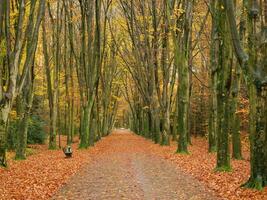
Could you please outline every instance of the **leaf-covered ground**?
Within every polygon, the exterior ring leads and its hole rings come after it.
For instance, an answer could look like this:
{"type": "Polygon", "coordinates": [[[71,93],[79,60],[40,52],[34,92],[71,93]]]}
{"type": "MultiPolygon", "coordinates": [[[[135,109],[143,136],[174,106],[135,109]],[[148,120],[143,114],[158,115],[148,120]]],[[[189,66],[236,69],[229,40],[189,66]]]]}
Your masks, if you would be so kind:
{"type": "Polygon", "coordinates": [[[70,199],[68,200],[85,199],[91,199],[95,200],[108,199],[112,199],[116,200],[120,199],[143,200],[155,200],[153,199],[166,200],[178,199],[185,200],[191,199],[214,200],[218,198],[192,176],[182,171],[169,161],[152,153],[153,147],[160,148],[151,144],[151,142],[139,137],[133,135],[126,131],[121,130],[106,139],[107,145],[103,151],[100,158],[95,158],[74,177],[70,181],[67,185],[63,187],[53,199],[59,200],[70,199]]]}
{"type": "Polygon", "coordinates": [[[104,138],[93,147],[88,150],[77,150],[77,143],[74,147],[74,157],[71,159],[65,159],[61,150],[54,151],[46,150],[46,146],[41,146],[36,149],[34,154],[29,157],[26,161],[18,161],[10,160],[8,169],[0,169],[0,199],[48,199],[51,197],[54,199],[78,199],[91,199],[130,199],[216,199],[216,195],[224,199],[260,199],[264,200],[267,196],[267,189],[261,192],[253,190],[242,189],[239,186],[247,180],[249,176],[249,164],[247,150],[244,154],[245,159],[241,161],[232,161],[233,171],[229,173],[222,173],[214,172],[216,158],[215,154],[207,154],[207,143],[205,139],[197,139],[193,138],[193,146],[190,147],[190,155],[179,155],[174,153],[177,145],[173,144],[169,147],[163,147],[154,144],[150,141],[138,136],[124,132],[117,132],[108,137],[104,138]]]}
{"type": "MultiPolygon", "coordinates": [[[[91,157],[95,157],[99,154],[100,148],[92,148],[88,150],[77,150],[77,143],[73,145],[74,155],[72,159],[66,159],[63,154],[62,150],[47,150],[47,145],[34,145],[32,151],[34,152],[33,155],[29,156],[27,160],[21,161],[16,161],[10,158],[9,163],[8,169],[0,168],[0,199],[3,200],[17,199],[21,200],[30,199],[34,200],[38,199],[49,199],[59,188],[61,186],[66,183],[69,178],[73,175],[84,165],[90,161],[91,157]]],[[[14,157],[12,154],[8,157],[14,157]]]]}
{"type": "Polygon", "coordinates": [[[216,192],[218,195],[224,199],[231,200],[267,200],[267,187],[262,191],[258,191],[239,187],[249,179],[250,164],[249,161],[249,150],[245,143],[244,145],[243,160],[231,160],[232,170],[231,172],[217,172],[214,170],[216,165],[216,153],[208,153],[208,145],[206,139],[202,138],[193,138],[192,143],[193,145],[189,147],[190,155],[181,155],[173,153],[177,147],[174,143],[169,147],[161,147],[160,149],[152,147],[156,155],[162,155],[165,159],[170,160],[178,166],[181,169],[185,172],[192,175],[207,186],[209,188],[216,192]]]}

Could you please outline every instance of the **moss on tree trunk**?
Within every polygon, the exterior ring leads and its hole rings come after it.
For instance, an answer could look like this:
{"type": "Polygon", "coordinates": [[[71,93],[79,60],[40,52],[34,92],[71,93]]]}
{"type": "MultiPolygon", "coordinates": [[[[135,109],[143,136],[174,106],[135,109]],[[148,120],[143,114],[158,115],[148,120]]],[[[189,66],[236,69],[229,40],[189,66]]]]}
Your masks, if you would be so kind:
{"type": "Polygon", "coordinates": [[[230,59],[231,61],[230,48],[231,48],[229,38],[229,33],[226,18],[225,8],[223,0],[218,0],[216,7],[216,14],[218,34],[219,41],[218,42],[218,57],[217,55],[218,61],[218,79],[216,84],[217,88],[217,161],[216,170],[221,171],[228,171],[231,169],[230,164],[229,139],[229,99],[231,84],[231,73],[232,69],[230,59]]]}

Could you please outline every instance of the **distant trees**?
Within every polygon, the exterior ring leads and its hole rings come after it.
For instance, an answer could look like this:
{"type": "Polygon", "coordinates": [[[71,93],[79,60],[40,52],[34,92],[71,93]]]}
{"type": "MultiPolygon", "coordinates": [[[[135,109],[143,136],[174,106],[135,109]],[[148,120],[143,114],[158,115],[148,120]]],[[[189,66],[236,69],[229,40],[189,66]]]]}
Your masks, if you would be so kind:
{"type": "Polygon", "coordinates": [[[108,15],[111,3],[111,0],[103,1],[98,0],[94,1],[86,1],[82,0],[78,1],[71,0],[54,3],[52,4],[48,3],[47,16],[49,16],[50,21],[43,21],[43,50],[46,68],[47,86],[50,109],[50,148],[56,148],[55,138],[59,131],[57,123],[58,119],[58,113],[60,93],[60,74],[64,73],[64,83],[67,106],[65,116],[66,129],[68,144],[72,143],[74,132],[74,91],[75,83],[78,83],[80,104],[79,113],[80,129],[79,127],[80,137],[80,148],[86,148],[89,146],[93,146],[95,141],[108,134],[114,123],[114,110],[116,106],[111,109],[110,106],[118,100],[112,98],[113,93],[119,95],[112,87],[114,76],[117,72],[112,56],[116,56],[116,49],[111,49],[112,43],[106,39],[109,33],[107,23],[109,17],[108,15]],[[52,41],[46,40],[51,34],[52,41]],[[100,23],[103,18],[105,23],[100,23]],[[49,27],[49,33],[46,27],[49,27]]]}
{"type": "MultiPolygon", "coordinates": [[[[97,1],[87,1],[79,0],[81,20],[80,31],[74,29],[71,21],[69,25],[70,33],[69,37],[70,45],[75,56],[77,69],[77,75],[80,92],[80,97],[82,105],[80,115],[80,123],[81,121],[80,134],[81,139],[80,148],[86,148],[89,146],[93,146],[95,141],[108,134],[114,122],[113,116],[117,113],[113,113],[113,109],[117,109],[115,107],[111,108],[110,107],[116,99],[111,100],[113,92],[118,95],[116,90],[114,91],[112,87],[113,81],[112,77],[116,72],[116,67],[112,56],[116,56],[116,49],[111,49],[113,44],[106,40],[109,33],[107,23],[109,19],[108,15],[110,7],[112,1],[109,0],[105,1],[95,0],[97,1]],[[75,38],[75,31],[79,36],[79,38],[75,38]],[[103,18],[104,23],[100,23],[103,18]],[[73,41],[77,42],[76,46],[73,41]]],[[[71,6],[69,9],[69,17],[71,17],[71,6]]]]}
{"type": "Polygon", "coordinates": [[[62,27],[62,21],[60,21],[61,11],[61,3],[57,2],[56,11],[56,18],[54,18],[55,15],[49,3],[47,3],[47,11],[46,19],[49,15],[50,22],[51,23],[46,24],[46,20],[44,18],[42,25],[42,41],[44,60],[45,69],[47,85],[47,91],[49,103],[50,115],[50,125],[49,148],[52,149],[56,149],[57,147],[56,139],[57,133],[57,125],[58,109],[59,87],[59,83],[60,61],[60,39],[62,27]],[[48,32],[47,34],[46,28],[48,24],[51,24],[52,28],[52,41],[47,42],[47,38],[48,32]],[[47,50],[50,49],[50,51],[47,50]],[[52,60],[52,62],[49,61],[52,60]]]}
{"type": "Polygon", "coordinates": [[[177,114],[179,118],[178,122],[179,132],[185,137],[180,137],[179,144],[181,151],[188,151],[183,146],[187,145],[188,124],[189,78],[189,71],[188,66],[189,62],[190,42],[190,32],[192,23],[192,16],[193,2],[182,3],[178,3],[167,1],[160,1],[154,0],[150,2],[139,2],[139,3],[120,1],[126,23],[130,41],[125,42],[123,54],[128,56],[124,61],[126,66],[132,77],[140,95],[138,104],[142,107],[137,107],[135,113],[143,120],[138,124],[143,124],[143,128],[138,130],[146,137],[151,138],[157,143],[164,145],[169,145],[170,141],[171,119],[171,113],[176,105],[174,102],[175,99],[180,102],[177,111],[181,114],[177,114]],[[176,99],[174,93],[174,86],[177,80],[177,68],[179,72],[178,95],[176,99]],[[172,36],[175,45],[171,47],[171,36],[172,36]],[[163,8],[161,12],[156,8],[160,6],[163,8]],[[137,113],[142,112],[141,116],[137,113]]]}
{"type": "MultiPolygon", "coordinates": [[[[125,20],[127,31],[129,35],[129,40],[124,40],[122,46],[123,50],[121,54],[126,57],[123,60],[133,80],[138,91],[137,91],[131,95],[139,95],[133,99],[139,105],[136,109],[137,120],[140,120],[138,129],[146,138],[152,138],[156,142],[160,142],[158,135],[159,130],[156,130],[155,121],[158,113],[156,94],[156,80],[157,78],[156,73],[158,73],[155,69],[158,63],[158,58],[154,58],[158,53],[157,47],[159,42],[150,37],[149,30],[152,31],[151,18],[154,22],[154,34],[156,34],[155,29],[158,30],[158,23],[155,14],[153,18],[151,12],[150,14],[148,8],[152,8],[151,5],[156,3],[155,1],[147,2],[137,2],[132,1],[120,1],[120,6],[123,13],[123,17],[125,20]]],[[[153,10],[151,11],[155,13],[157,11],[153,10]]],[[[133,110],[136,107],[132,107],[133,110]]]]}
{"type": "MultiPolygon", "coordinates": [[[[39,80],[44,74],[46,80],[44,86],[38,82],[38,87],[45,87],[49,111],[49,149],[57,149],[57,137],[61,134],[67,135],[67,143],[71,145],[75,133],[79,130],[81,139],[80,148],[86,148],[92,145],[103,136],[108,135],[115,123],[120,95],[120,83],[115,83],[118,79],[120,73],[115,58],[118,53],[114,44],[110,39],[109,21],[112,0],[78,1],[47,1],[43,0],[39,1],[31,0],[10,1],[2,0],[0,6],[0,64],[1,68],[0,73],[1,125],[0,130],[0,164],[6,167],[6,150],[8,121],[17,119],[18,133],[11,133],[16,139],[16,159],[25,159],[26,155],[28,121],[31,117],[31,110],[35,93],[41,91],[36,91],[35,80],[37,75],[39,80]],[[36,63],[44,66],[42,75],[42,69],[37,72],[36,63]],[[9,118],[9,114],[15,109],[17,114],[9,118]],[[75,88],[79,88],[79,98],[78,96],[75,88]],[[64,96],[67,102],[61,100],[64,96]],[[80,122],[80,130],[79,125],[76,121],[80,122]]],[[[47,112],[45,108],[43,115],[47,112]]]]}
{"type": "MultiPolygon", "coordinates": [[[[196,105],[205,104],[202,96],[200,103],[191,98],[192,93],[201,84],[200,96],[206,93],[202,88],[208,88],[210,109],[208,122],[209,126],[206,131],[208,138],[210,152],[217,152],[216,170],[227,171],[231,169],[230,160],[230,146],[232,142],[232,158],[237,159],[242,159],[242,152],[240,131],[241,127],[240,112],[240,96],[245,94],[243,90],[241,94],[241,87],[246,86],[250,102],[249,115],[249,124],[251,155],[251,177],[246,186],[259,188],[266,185],[266,139],[266,91],[266,62],[266,1],[244,0],[242,3],[230,0],[222,0],[210,1],[206,8],[208,12],[202,19],[202,24],[196,25],[193,21],[195,9],[205,9],[195,1],[174,1],[154,0],[150,2],[141,2],[125,1],[121,0],[120,4],[125,22],[122,26],[127,28],[128,40],[124,39],[121,53],[124,62],[133,80],[131,83],[125,83],[125,91],[124,95],[129,105],[132,119],[130,123],[134,130],[147,137],[153,139],[156,143],[169,144],[169,136],[178,134],[178,152],[188,152],[187,147],[190,142],[190,136],[194,126],[198,125],[196,119],[207,116],[202,113],[194,119],[195,113],[190,113],[196,105]],[[201,80],[198,66],[200,56],[205,66],[209,57],[210,78],[208,87],[201,80]],[[241,15],[235,16],[235,10],[241,10],[241,15]],[[210,43],[203,45],[203,38],[207,39],[210,43]],[[128,90],[133,85],[137,87],[133,90],[128,90]],[[208,46],[208,50],[200,48],[208,46]]],[[[130,76],[125,76],[128,80],[130,76]]]]}

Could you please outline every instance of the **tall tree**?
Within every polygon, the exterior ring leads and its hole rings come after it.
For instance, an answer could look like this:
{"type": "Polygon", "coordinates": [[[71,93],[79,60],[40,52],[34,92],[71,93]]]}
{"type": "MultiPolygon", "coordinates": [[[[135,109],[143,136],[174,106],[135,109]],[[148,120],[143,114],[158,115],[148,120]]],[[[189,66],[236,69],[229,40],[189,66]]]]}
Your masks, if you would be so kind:
{"type": "Polygon", "coordinates": [[[215,152],[217,149],[217,92],[216,87],[217,79],[217,75],[218,69],[217,71],[218,64],[217,64],[218,46],[218,41],[215,39],[218,38],[217,27],[216,12],[215,8],[216,4],[216,1],[211,1],[210,6],[211,11],[212,15],[211,39],[210,54],[210,74],[211,78],[210,82],[211,92],[211,100],[210,104],[211,106],[211,110],[209,120],[209,138],[208,136],[209,142],[209,152],[215,152]]]}
{"type": "Polygon", "coordinates": [[[183,36],[181,42],[181,49],[179,49],[177,53],[179,57],[177,61],[178,69],[178,90],[177,94],[178,106],[178,133],[179,135],[177,152],[182,153],[188,153],[187,145],[188,143],[188,133],[189,129],[188,129],[189,95],[190,86],[189,85],[189,65],[188,67],[190,57],[189,53],[190,51],[189,47],[190,41],[190,34],[192,23],[193,5],[194,1],[190,0],[183,3],[182,8],[185,13],[183,23],[183,36]]]}
{"type": "MultiPolygon", "coordinates": [[[[8,70],[7,84],[6,82],[5,86],[2,81],[0,88],[2,88],[0,96],[1,97],[0,122],[0,165],[5,166],[7,165],[6,158],[6,137],[7,123],[9,118],[9,114],[11,110],[13,103],[16,97],[20,94],[29,74],[30,68],[33,64],[33,58],[35,54],[36,46],[40,23],[42,17],[45,4],[44,0],[40,1],[37,12],[33,8],[28,15],[27,20],[28,25],[26,29],[23,26],[24,22],[27,15],[25,11],[26,11],[26,4],[24,0],[20,0],[17,5],[18,5],[18,13],[16,17],[17,22],[14,29],[15,31],[15,43],[12,43],[11,23],[10,14],[11,16],[10,7],[10,1],[8,0],[3,1],[5,2],[1,2],[3,11],[4,23],[5,31],[4,35],[6,47],[6,64],[2,66],[2,70],[8,70]],[[22,55],[24,51],[25,45],[26,43],[27,52],[26,60],[22,60],[22,55]],[[33,38],[27,37],[26,31],[31,30],[33,38]],[[36,22],[32,21],[33,15],[36,22]]],[[[35,4],[35,1],[30,3],[35,4]]],[[[3,80],[3,77],[0,78],[3,80]]]]}
{"type": "Polygon", "coordinates": [[[232,37],[232,43],[234,47],[236,56],[237,57],[243,72],[249,92],[250,108],[250,129],[249,127],[250,135],[251,157],[251,173],[249,181],[244,186],[260,189],[267,185],[267,173],[266,166],[267,168],[266,138],[267,131],[266,130],[266,113],[267,108],[266,103],[267,98],[266,95],[267,80],[266,63],[266,11],[266,1],[264,1],[264,8],[262,8],[265,16],[259,20],[261,23],[260,33],[256,27],[260,15],[260,11],[258,1],[252,0],[245,1],[247,14],[248,46],[248,52],[246,53],[243,48],[239,39],[237,27],[234,12],[234,5],[232,0],[226,0],[224,1],[232,37]]]}
{"type": "Polygon", "coordinates": [[[226,14],[224,10],[225,8],[223,0],[218,0],[216,4],[216,15],[218,34],[219,41],[218,42],[218,57],[217,55],[218,63],[218,74],[216,86],[217,90],[217,170],[226,171],[230,170],[229,133],[229,100],[231,85],[231,74],[232,70],[230,48],[228,29],[226,18],[226,14]]]}
{"type": "Polygon", "coordinates": [[[21,92],[19,92],[18,99],[18,103],[17,105],[20,110],[19,110],[18,114],[20,118],[19,122],[18,137],[18,142],[16,150],[16,159],[25,159],[26,157],[27,134],[28,130],[28,123],[30,115],[33,100],[34,92],[34,66],[35,54],[38,42],[39,30],[44,13],[45,9],[45,1],[40,1],[37,8],[36,3],[32,0],[31,3],[30,14],[28,23],[26,31],[27,33],[26,57],[23,69],[27,69],[27,71],[24,80],[20,80],[25,82],[24,86],[21,92]],[[34,15],[37,11],[38,14],[35,21],[34,15]]]}
{"type": "Polygon", "coordinates": [[[44,61],[47,83],[47,87],[49,104],[50,114],[50,125],[49,148],[52,149],[56,149],[57,122],[58,118],[58,105],[59,87],[60,53],[60,34],[62,26],[61,17],[61,11],[62,6],[60,2],[57,2],[56,7],[56,19],[54,19],[54,15],[49,2],[47,8],[47,10],[50,17],[50,21],[52,26],[52,39],[51,43],[48,43],[47,36],[46,24],[46,20],[43,21],[42,26],[43,51],[44,57],[44,61]],[[51,54],[53,55],[53,64],[51,64],[50,60],[51,54]],[[49,52],[48,47],[52,46],[51,51],[49,52]],[[53,70],[51,69],[53,65],[53,70]]]}

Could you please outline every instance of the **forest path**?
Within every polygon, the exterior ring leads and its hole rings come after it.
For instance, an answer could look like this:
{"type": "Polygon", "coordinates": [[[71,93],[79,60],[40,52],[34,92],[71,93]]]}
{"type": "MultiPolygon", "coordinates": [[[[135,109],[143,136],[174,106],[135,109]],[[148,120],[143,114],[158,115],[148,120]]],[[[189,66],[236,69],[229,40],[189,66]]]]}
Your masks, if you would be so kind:
{"type": "Polygon", "coordinates": [[[116,130],[108,137],[98,143],[107,145],[104,152],[99,157],[95,158],[87,165],[64,186],[58,192],[52,199],[90,199],[94,200],[111,199],[117,200],[124,199],[131,199],[136,200],[141,199],[150,200],[155,199],[164,200],[162,199],[171,200],[177,199],[192,200],[216,200],[217,198],[206,188],[198,181],[191,176],[183,172],[169,161],[153,153],[150,148],[151,142],[133,134],[126,130],[116,130]]]}

